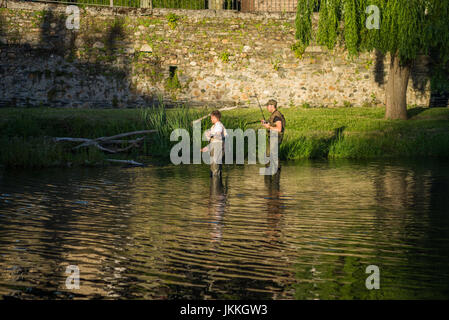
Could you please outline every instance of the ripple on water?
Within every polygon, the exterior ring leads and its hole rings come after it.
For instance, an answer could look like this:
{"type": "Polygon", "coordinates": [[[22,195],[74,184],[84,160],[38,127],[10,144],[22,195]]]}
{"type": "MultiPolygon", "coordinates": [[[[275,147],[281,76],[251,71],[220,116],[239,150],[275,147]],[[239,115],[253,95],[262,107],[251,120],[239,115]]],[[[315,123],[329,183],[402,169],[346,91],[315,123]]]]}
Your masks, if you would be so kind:
{"type": "Polygon", "coordinates": [[[428,163],[373,162],[336,162],[284,163],[280,177],[266,178],[258,175],[257,166],[226,166],[222,182],[210,181],[206,166],[177,167],[173,166],[125,169],[79,169],[5,172],[0,181],[0,270],[0,294],[28,298],[190,298],[336,299],[343,298],[449,298],[449,219],[447,214],[449,183],[448,165],[436,162],[428,163]],[[381,271],[382,290],[374,293],[365,289],[366,269],[370,265],[378,265],[381,271]],[[67,265],[79,266],[82,288],[75,293],[65,287],[67,265]]]}

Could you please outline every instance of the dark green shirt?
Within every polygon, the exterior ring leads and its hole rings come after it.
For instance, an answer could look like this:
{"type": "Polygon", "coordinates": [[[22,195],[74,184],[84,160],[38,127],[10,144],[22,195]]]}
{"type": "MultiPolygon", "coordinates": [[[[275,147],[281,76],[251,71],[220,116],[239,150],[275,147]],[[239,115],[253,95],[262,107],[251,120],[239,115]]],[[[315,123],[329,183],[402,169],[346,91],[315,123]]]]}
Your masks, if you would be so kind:
{"type": "Polygon", "coordinates": [[[282,113],[281,113],[277,110],[275,110],[271,115],[268,122],[269,122],[270,126],[276,126],[276,122],[281,120],[282,126],[281,132],[278,135],[278,144],[281,144],[283,138],[285,127],[286,122],[284,117],[282,113]]]}

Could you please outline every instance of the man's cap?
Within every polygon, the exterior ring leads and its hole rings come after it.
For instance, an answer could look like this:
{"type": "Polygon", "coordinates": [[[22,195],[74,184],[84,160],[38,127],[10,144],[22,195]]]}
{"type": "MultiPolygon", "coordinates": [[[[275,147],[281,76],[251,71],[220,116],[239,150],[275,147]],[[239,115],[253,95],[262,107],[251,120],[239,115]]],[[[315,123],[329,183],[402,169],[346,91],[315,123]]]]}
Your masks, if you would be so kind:
{"type": "Polygon", "coordinates": [[[273,99],[270,99],[267,103],[266,105],[268,106],[269,105],[275,105],[273,106],[277,107],[277,101],[273,99]]]}

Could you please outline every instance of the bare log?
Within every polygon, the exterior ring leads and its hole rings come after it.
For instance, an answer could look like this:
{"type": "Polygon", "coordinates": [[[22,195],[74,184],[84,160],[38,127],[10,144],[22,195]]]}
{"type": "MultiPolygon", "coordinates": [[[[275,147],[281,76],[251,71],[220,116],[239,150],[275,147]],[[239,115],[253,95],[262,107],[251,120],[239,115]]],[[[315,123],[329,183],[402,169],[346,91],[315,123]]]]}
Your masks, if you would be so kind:
{"type": "Polygon", "coordinates": [[[113,162],[126,164],[138,166],[144,166],[144,164],[137,162],[133,160],[126,160],[110,159],[106,159],[106,161],[108,161],[113,162]]]}
{"type": "Polygon", "coordinates": [[[112,136],[106,137],[101,137],[94,140],[100,141],[103,141],[116,139],[132,135],[144,134],[149,133],[153,133],[158,131],[156,130],[140,130],[142,131],[137,131],[124,133],[112,136]]]}
{"type": "MultiPolygon", "coordinates": [[[[225,107],[218,110],[218,111],[222,112],[220,111],[225,111],[235,109],[239,107],[237,106],[233,106],[235,107],[225,107]]],[[[196,123],[200,121],[201,121],[209,116],[210,116],[210,112],[209,114],[202,117],[193,121],[192,120],[192,124],[196,123]]]]}
{"type": "Polygon", "coordinates": [[[61,137],[56,137],[52,139],[56,142],[64,141],[77,142],[87,142],[93,140],[91,139],[83,138],[79,138],[61,137]]]}
{"type": "Polygon", "coordinates": [[[107,141],[125,137],[128,136],[140,134],[151,133],[157,132],[157,130],[144,130],[140,131],[137,131],[125,133],[107,137],[102,137],[94,139],[92,139],[83,143],[82,144],[75,147],[72,149],[78,149],[82,147],[90,146],[91,145],[95,145],[95,142],[100,142],[104,143],[107,141]]]}
{"type": "Polygon", "coordinates": [[[117,144],[130,143],[134,143],[134,144],[139,142],[143,140],[144,139],[143,137],[132,140],[108,140],[101,142],[104,144],[117,144]]]}
{"type": "Polygon", "coordinates": [[[59,137],[53,138],[55,142],[65,141],[76,142],[82,142],[80,145],[73,147],[74,150],[83,147],[94,146],[103,151],[111,153],[116,153],[126,151],[134,147],[138,147],[138,143],[144,140],[144,137],[137,138],[132,140],[124,140],[119,138],[135,135],[157,132],[157,130],[139,130],[141,131],[136,131],[124,133],[112,136],[96,138],[96,139],[81,138],[59,137]],[[105,147],[99,144],[122,144],[126,143],[130,144],[127,147],[114,149],[105,147]]]}
{"type": "MultiPolygon", "coordinates": [[[[117,153],[129,150],[130,149],[138,146],[137,143],[132,143],[128,146],[123,148],[113,149],[108,148],[101,146],[98,142],[94,141],[91,145],[96,147],[103,151],[105,151],[111,153],[117,153]]],[[[139,141],[143,140],[143,138],[138,140],[139,141]]]]}

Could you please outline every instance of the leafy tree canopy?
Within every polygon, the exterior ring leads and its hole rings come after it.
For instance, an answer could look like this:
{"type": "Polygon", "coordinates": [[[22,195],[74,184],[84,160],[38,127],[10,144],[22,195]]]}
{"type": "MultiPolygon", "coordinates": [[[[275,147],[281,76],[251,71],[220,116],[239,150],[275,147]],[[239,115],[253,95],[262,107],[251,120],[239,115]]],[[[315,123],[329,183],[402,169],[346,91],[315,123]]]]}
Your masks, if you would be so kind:
{"type": "Polygon", "coordinates": [[[428,54],[431,49],[437,48],[441,59],[445,62],[449,60],[449,0],[298,0],[296,23],[296,37],[298,41],[295,47],[302,54],[315,36],[318,43],[332,49],[339,43],[343,43],[350,54],[355,55],[363,51],[369,51],[376,49],[383,53],[390,53],[398,56],[402,62],[408,62],[415,59],[419,54],[428,54]],[[366,20],[373,17],[374,11],[367,10],[369,6],[376,6],[379,10],[379,28],[367,29],[366,20]],[[313,35],[312,20],[313,10],[319,7],[319,21],[317,33],[313,35]]]}

